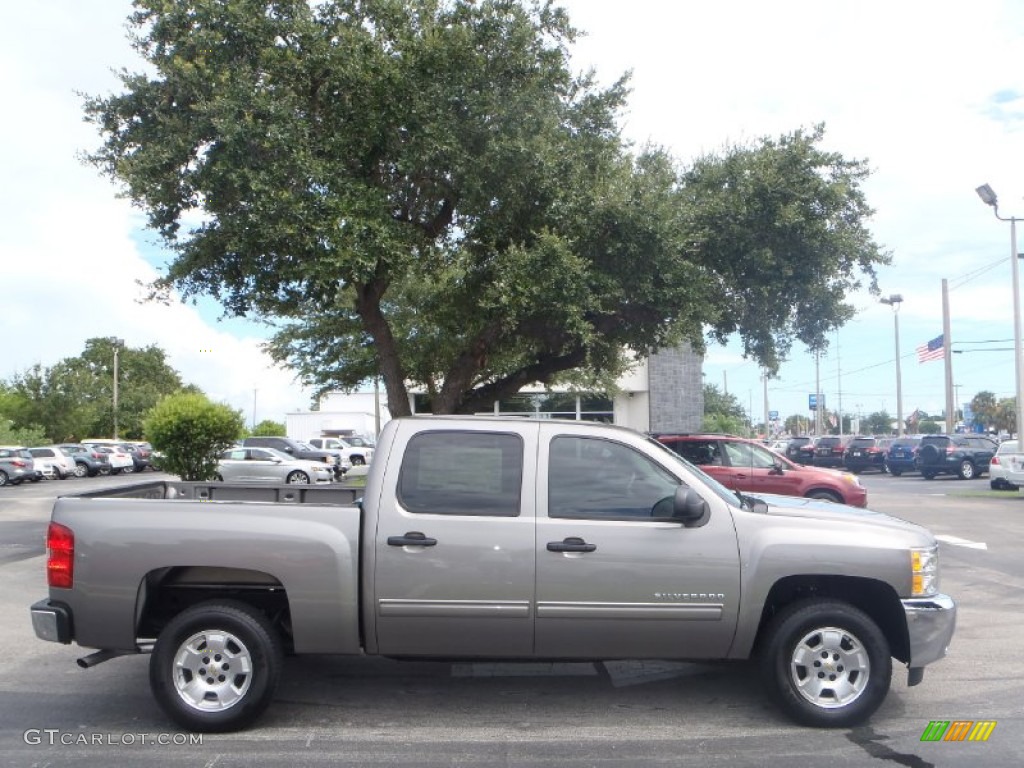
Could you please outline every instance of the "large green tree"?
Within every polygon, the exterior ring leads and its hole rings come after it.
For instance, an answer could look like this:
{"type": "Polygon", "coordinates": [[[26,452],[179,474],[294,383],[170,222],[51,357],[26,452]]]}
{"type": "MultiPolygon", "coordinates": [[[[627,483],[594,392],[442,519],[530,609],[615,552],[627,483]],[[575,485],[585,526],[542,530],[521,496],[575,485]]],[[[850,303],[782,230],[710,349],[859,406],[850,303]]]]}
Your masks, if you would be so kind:
{"type": "Polygon", "coordinates": [[[353,388],[372,375],[382,375],[393,415],[408,413],[408,384],[425,387],[436,412],[476,411],[532,382],[551,383],[572,370],[597,378],[616,375],[631,354],[689,339],[700,350],[707,330],[719,340],[738,332],[748,354],[773,371],[796,339],[821,347],[827,331],[851,315],[842,297],[885,260],[863,225],[870,212],[860,191],[867,165],[821,149],[822,128],[723,150],[684,167],[656,146],[633,154],[619,137],[617,121],[627,94],[625,78],[604,90],[569,68],[569,48],[577,33],[553,4],[502,0],[137,0],[132,23],[136,49],[149,65],[145,73],[122,73],[124,93],[86,99],[86,112],[105,138],[92,158],[146,213],[175,256],[155,289],[214,295],[229,314],[270,316],[286,321],[270,349],[317,388],[353,388]]]}
{"type": "MultiPolygon", "coordinates": [[[[63,359],[49,367],[37,364],[10,379],[4,401],[8,417],[15,427],[25,428],[35,426],[41,429],[48,439],[55,442],[113,435],[114,342],[109,337],[89,338],[81,355],[63,359]]],[[[143,348],[118,347],[118,436],[130,439],[143,438],[143,417],[165,395],[183,390],[198,391],[195,387],[184,385],[178,372],[166,363],[166,353],[154,344],[143,348]]]]}

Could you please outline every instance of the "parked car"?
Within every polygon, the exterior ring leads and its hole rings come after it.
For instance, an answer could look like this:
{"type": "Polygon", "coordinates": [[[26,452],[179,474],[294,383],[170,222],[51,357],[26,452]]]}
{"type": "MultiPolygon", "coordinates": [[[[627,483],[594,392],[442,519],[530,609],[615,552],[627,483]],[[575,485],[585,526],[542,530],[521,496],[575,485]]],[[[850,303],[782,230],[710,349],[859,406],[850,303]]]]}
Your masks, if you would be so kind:
{"type": "Polygon", "coordinates": [[[844,455],[848,438],[839,436],[825,435],[818,438],[814,443],[813,464],[820,467],[831,467],[838,468],[844,466],[844,455]]]}
{"type": "Polygon", "coordinates": [[[865,436],[855,436],[847,443],[843,459],[843,464],[848,471],[858,474],[865,471],[874,470],[882,473],[886,472],[885,463],[885,458],[888,447],[892,442],[892,438],[865,436]]]}
{"type": "Polygon", "coordinates": [[[92,477],[98,474],[108,474],[111,470],[109,462],[109,454],[78,443],[67,443],[56,446],[71,457],[75,463],[74,474],[78,477],[92,477]]]}
{"type": "Polygon", "coordinates": [[[345,438],[327,437],[329,438],[313,438],[306,441],[311,446],[318,449],[338,452],[344,462],[348,462],[352,466],[359,466],[367,464],[373,459],[374,448],[367,445],[356,445],[345,438]]]}
{"type": "Polygon", "coordinates": [[[984,435],[961,434],[924,435],[920,442],[916,464],[924,479],[930,480],[940,474],[954,474],[963,479],[970,479],[980,476],[988,471],[991,460],[998,448],[998,442],[984,435]]]}
{"type": "Polygon", "coordinates": [[[36,447],[28,449],[37,463],[50,464],[54,477],[63,480],[70,476],[75,474],[75,461],[58,446],[52,446],[36,447]]]}
{"type": "Polygon", "coordinates": [[[803,451],[804,447],[813,450],[813,439],[808,436],[796,436],[789,439],[785,449],[784,455],[792,461],[800,463],[808,463],[803,460],[808,459],[812,456],[811,451],[803,451]]]}
{"type": "Polygon", "coordinates": [[[334,476],[332,467],[321,461],[296,458],[288,454],[271,448],[249,447],[236,447],[223,452],[218,463],[216,480],[230,482],[265,482],[299,484],[331,482],[334,476]]]}
{"type": "Polygon", "coordinates": [[[907,472],[917,471],[916,460],[921,437],[916,436],[904,436],[893,439],[886,452],[885,459],[886,470],[894,477],[898,477],[907,472]]]}
{"type": "Polygon", "coordinates": [[[994,490],[1018,490],[1019,486],[1009,480],[1007,476],[1010,471],[1019,472],[1024,466],[1024,453],[1018,452],[1018,442],[1014,440],[1001,442],[995,454],[989,462],[989,474],[990,488],[994,490]]]}
{"type": "Polygon", "coordinates": [[[26,480],[36,482],[42,477],[36,471],[33,457],[26,448],[19,446],[0,446],[0,486],[10,485],[17,485],[26,480]]]}
{"type": "Polygon", "coordinates": [[[856,477],[849,473],[797,464],[751,440],[735,436],[703,434],[654,434],[657,440],[685,459],[696,465],[727,488],[750,493],[766,493],[829,500],[863,508],[867,503],[867,492],[856,477]]]}
{"type": "Polygon", "coordinates": [[[129,452],[117,444],[85,442],[84,445],[89,448],[96,451],[107,454],[107,457],[111,474],[130,473],[134,472],[134,462],[129,452]]]}
{"type": "Polygon", "coordinates": [[[301,441],[282,436],[256,436],[245,438],[242,442],[242,447],[258,447],[273,448],[295,458],[307,459],[328,464],[332,469],[337,478],[344,472],[339,454],[317,449],[301,441]]]}

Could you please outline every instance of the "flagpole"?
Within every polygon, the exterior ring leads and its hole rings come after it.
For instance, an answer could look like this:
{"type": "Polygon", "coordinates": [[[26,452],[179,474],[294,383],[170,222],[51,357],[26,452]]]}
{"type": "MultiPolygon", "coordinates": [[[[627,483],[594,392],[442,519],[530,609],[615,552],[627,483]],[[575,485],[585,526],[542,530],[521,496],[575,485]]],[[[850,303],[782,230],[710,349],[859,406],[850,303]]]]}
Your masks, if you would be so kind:
{"type": "Polygon", "coordinates": [[[951,348],[950,320],[948,286],[948,281],[944,278],[942,282],[943,334],[945,369],[945,389],[947,434],[955,433],[955,422],[956,416],[954,412],[953,397],[953,382],[951,348]]]}

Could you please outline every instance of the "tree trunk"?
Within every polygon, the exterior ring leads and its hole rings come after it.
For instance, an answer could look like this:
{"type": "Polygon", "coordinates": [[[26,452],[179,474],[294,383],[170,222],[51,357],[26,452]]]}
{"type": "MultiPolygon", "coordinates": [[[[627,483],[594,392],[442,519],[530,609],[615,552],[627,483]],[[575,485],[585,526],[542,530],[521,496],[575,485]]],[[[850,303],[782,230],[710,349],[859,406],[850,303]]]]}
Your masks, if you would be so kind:
{"type": "Polygon", "coordinates": [[[380,310],[380,302],[386,288],[384,281],[375,279],[360,286],[356,292],[356,309],[362,320],[365,328],[374,341],[387,397],[387,407],[392,418],[411,415],[411,410],[404,372],[390,326],[380,310]]]}

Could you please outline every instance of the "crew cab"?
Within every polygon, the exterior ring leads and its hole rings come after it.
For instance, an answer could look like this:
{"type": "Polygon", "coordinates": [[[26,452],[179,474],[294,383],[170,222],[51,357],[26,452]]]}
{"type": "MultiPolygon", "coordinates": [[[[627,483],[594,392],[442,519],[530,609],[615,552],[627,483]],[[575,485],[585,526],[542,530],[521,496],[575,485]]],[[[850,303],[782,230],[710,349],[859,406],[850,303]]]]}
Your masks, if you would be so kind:
{"type": "Polygon", "coordinates": [[[457,417],[410,417],[387,423],[360,502],[349,505],[340,486],[262,486],[153,482],[107,492],[60,497],[55,503],[47,536],[49,595],[29,609],[38,638],[98,650],[78,661],[87,667],[121,654],[150,653],[149,680],[156,701],[179,726],[198,731],[228,731],[250,725],[273,699],[285,653],[375,655],[407,659],[595,660],[616,658],[758,661],[763,679],[783,711],[802,724],[845,727],[868,719],[889,692],[893,658],[907,667],[910,686],[921,682],[925,666],[944,657],[955,627],[956,604],[939,590],[936,538],[920,526],[864,509],[800,498],[735,494],[653,439],[621,427],[574,421],[457,417]]]}

